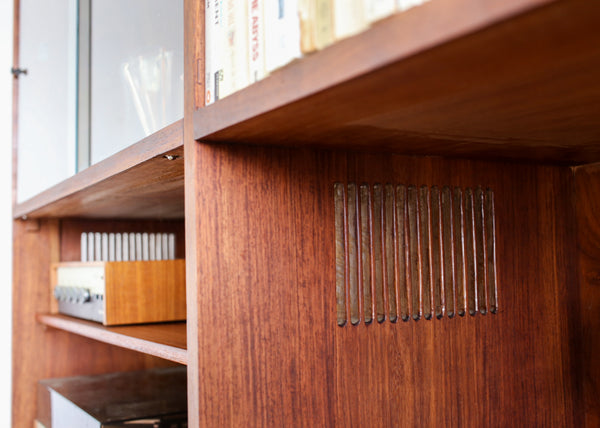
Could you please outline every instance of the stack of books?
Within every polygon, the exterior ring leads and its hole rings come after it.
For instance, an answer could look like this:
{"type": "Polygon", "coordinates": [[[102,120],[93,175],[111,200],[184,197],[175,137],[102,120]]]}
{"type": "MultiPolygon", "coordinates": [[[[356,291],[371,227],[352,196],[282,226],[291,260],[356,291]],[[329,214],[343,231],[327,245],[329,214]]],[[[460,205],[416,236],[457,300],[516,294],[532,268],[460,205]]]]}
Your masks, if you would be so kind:
{"type": "Polygon", "coordinates": [[[373,23],[397,12],[401,12],[423,3],[428,0],[206,0],[205,53],[205,104],[209,105],[263,78],[273,71],[304,55],[324,48],[338,40],[357,34],[366,29],[373,23]]]}

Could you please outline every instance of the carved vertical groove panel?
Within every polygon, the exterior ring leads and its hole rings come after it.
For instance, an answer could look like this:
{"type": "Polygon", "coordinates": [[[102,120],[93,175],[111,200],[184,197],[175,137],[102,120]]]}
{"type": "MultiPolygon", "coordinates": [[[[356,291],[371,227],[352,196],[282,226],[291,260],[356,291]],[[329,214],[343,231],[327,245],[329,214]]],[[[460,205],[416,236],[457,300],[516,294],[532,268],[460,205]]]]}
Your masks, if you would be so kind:
{"type": "Polygon", "coordinates": [[[337,325],[371,323],[375,317],[378,322],[415,319],[451,318],[455,315],[497,313],[498,307],[496,264],[494,197],[492,190],[480,188],[418,187],[410,185],[335,183],[334,189],[337,325]]]}

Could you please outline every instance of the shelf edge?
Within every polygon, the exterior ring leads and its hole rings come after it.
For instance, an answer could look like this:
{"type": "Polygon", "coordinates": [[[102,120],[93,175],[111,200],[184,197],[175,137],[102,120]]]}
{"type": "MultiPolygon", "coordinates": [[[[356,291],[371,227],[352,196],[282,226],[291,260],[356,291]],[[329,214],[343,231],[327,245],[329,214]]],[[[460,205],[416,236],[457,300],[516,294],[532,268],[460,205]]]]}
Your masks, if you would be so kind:
{"type": "Polygon", "coordinates": [[[13,218],[17,219],[27,217],[36,211],[43,209],[68,197],[72,196],[144,163],[156,157],[164,155],[172,151],[178,151],[177,155],[182,156],[183,140],[183,118],[166,127],[113,155],[108,158],[93,165],[32,197],[13,206],[13,218]]]}
{"type": "Polygon", "coordinates": [[[70,320],[47,314],[37,314],[36,319],[40,324],[96,340],[104,343],[158,357],[185,365],[187,365],[187,350],[173,346],[157,343],[112,331],[106,329],[99,326],[98,327],[76,320],[70,320]]]}

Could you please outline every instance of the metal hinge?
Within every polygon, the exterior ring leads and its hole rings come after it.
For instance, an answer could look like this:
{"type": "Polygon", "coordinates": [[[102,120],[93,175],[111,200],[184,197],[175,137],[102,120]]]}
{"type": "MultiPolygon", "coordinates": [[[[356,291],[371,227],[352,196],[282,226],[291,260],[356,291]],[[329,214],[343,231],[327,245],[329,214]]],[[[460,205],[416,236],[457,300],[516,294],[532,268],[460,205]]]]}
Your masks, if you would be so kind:
{"type": "Polygon", "coordinates": [[[17,78],[22,74],[23,74],[27,75],[28,71],[27,69],[24,69],[12,67],[11,70],[11,74],[13,74],[13,76],[17,78]]]}

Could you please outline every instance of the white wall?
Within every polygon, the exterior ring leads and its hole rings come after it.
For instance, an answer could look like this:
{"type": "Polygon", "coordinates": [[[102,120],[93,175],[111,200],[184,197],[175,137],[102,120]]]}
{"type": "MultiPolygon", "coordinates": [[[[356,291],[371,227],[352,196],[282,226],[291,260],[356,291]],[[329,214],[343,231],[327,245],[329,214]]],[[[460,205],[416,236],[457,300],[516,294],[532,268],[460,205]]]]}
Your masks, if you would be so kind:
{"type": "Polygon", "coordinates": [[[12,78],[9,72],[12,65],[12,30],[13,4],[12,0],[0,0],[0,144],[3,156],[0,156],[0,284],[3,290],[0,299],[0,340],[2,344],[0,354],[0,427],[10,427],[11,404],[10,400],[11,390],[11,318],[12,282],[11,268],[12,264],[12,244],[11,233],[12,229],[11,212],[12,189],[11,178],[12,148],[11,129],[12,78]]]}

